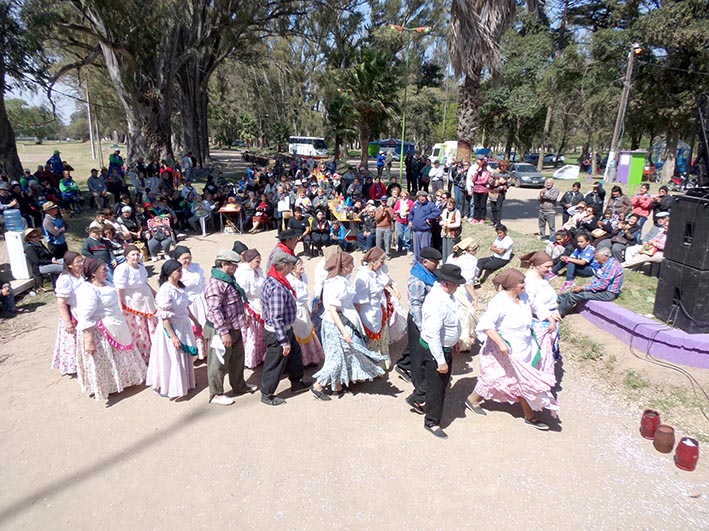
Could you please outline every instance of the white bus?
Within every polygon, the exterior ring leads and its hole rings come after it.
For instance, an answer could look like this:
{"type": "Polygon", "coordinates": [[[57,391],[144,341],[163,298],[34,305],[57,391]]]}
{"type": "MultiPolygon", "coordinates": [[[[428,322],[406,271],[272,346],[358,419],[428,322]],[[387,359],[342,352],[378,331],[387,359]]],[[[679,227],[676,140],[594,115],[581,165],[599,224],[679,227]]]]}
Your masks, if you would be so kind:
{"type": "Polygon", "coordinates": [[[326,158],[328,154],[327,145],[324,138],[320,137],[309,137],[291,136],[289,139],[288,152],[293,155],[304,156],[315,158],[326,158]]]}

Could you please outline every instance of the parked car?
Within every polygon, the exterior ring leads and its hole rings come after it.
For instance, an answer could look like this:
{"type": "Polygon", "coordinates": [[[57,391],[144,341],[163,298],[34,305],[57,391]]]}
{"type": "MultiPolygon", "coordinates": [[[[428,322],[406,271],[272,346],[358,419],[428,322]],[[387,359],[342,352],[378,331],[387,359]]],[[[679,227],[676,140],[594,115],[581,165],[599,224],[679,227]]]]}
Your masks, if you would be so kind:
{"type": "MultiPolygon", "coordinates": [[[[548,165],[559,163],[563,164],[565,161],[564,156],[553,153],[544,155],[543,164],[548,165]]],[[[525,155],[523,161],[527,163],[534,165],[538,164],[539,157],[539,153],[531,153],[525,155]]]]}
{"type": "Polygon", "coordinates": [[[511,166],[511,179],[510,179],[512,186],[525,187],[544,187],[545,178],[543,174],[537,170],[535,166],[527,163],[513,163],[511,166]]]}

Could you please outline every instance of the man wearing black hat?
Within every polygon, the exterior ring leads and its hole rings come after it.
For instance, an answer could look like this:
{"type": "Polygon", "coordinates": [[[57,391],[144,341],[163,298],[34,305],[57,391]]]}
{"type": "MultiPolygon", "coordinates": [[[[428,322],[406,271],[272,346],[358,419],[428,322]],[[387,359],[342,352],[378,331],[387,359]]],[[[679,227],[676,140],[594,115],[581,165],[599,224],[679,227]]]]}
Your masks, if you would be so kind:
{"type": "Polygon", "coordinates": [[[461,327],[456,304],[452,296],[458,287],[466,282],[458,266],[451,264],[445,264],[438,270],[438,279],[425,299],[422,308],[422,322],[420,343],[423,348],[422,355],[424,367],[426,396],[424,428],[435,436],[444,439],[448,437],[440,427],[446,390],[449,384],[452,365],[452,352],[460,337],[461,327]]]}
{"type": "Polygon", "coordinates": [[[436,248],[426,247],[421,250],[421,260],[414,263],[411,269],[407,284],[409,311],[407,319],[407,334],[408,344],[395,368],[396,372],[406,381],[412,382],[414,386],[414,392],[405,399],[415,412],[423,413],[423,405],[425,401],[424,372],[419,341],[422,316],[422,306],[426,296],[430,291],[436,280],[435,274],[442,256],[436,248]]]}
{"type": "Polygon", "coordinates": [[[274,255],[279,252],[295,256],[295,252],[294,251],[299,241],[299,233],[292,229],[287,229],[279,233],[278,236],[279,241],[269,255],[266,266],[267,273],[270,269],[274,255]]]}

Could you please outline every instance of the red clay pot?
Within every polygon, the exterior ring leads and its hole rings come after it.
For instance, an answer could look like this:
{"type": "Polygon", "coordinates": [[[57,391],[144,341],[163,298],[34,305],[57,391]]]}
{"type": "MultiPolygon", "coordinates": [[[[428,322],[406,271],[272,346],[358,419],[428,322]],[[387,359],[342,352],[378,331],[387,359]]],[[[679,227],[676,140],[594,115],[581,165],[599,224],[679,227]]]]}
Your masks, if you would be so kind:
{"type": "Polygon", "coordinates": [[[654,442],[654,446],[657,451],[663,453],[670,453],[674,447],[675,439],[674,429],[670,426],[666,425],[659,425],[655,431],[654,442]]]}
{"type": "Polygon", "coordinates": [[[648,409],[643,412],[641,420],[640,429],[641,436],[646,439],[653,440],[657,428],[660,424],[660,416],[658,412],[653,410],[648,409]]]}
{"type": "Polygon", "coordinates": [[[687,437],[683,437],[677,445],[675,456],[675,463],[678,468],[687,471],[691,471],[695,470],[699,455],[699,443],[695,439],[687,437]]]}

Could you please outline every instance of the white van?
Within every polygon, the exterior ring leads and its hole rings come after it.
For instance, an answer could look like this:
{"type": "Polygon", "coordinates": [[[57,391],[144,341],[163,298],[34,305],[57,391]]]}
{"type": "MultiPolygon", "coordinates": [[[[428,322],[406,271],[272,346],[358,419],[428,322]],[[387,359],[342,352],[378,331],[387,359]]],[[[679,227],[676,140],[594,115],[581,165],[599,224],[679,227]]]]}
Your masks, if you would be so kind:
{"type": "Polygon", "coordinates": [[[430,157],[431,161],[439,160],[446,167],[452,163],[457,158],[458,142],[454,140],[446,141],[442,143],[438,143],[434,144],[430,157]]]}

